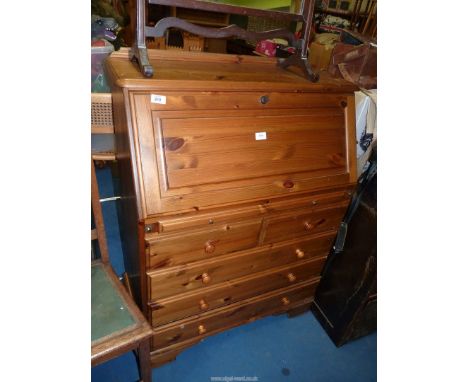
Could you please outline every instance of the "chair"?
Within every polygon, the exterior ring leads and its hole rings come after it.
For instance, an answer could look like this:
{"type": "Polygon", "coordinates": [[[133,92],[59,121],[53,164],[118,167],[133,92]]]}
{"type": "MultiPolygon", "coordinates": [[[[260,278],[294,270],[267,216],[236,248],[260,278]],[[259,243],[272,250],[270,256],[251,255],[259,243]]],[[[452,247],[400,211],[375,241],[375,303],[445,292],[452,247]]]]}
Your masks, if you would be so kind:
{"type": "Polygon", "coordinates": [[[138,308],[118,279],[110,265],[101,207],[99,199],[99,192],[97,183],[94,163],[91,159],[91,182],[92,208],[95,228],[91,232],[91,238],[97,240],[98,247],[101,259],[92,261],[91,272],[91,365],[95,366],[132,350],[137,352],[137,357],[141,382],[151,382],[150,349],[150,341],[153,333],[151,328],[138,308]]]}
{"type": "Polygon", "coordinates": [[[297,66],[302,70],[306,78],[314,82],[319,81],[319,74],[313,71],[307,58],[309,42],[313,27],[313,17],[315,0],[303,0],[292,3],[296,6],[292,12],[280,12],[273,10],[255,9],[251,6],[236,6],[227,1],[185,0],[136,0],[136,16],[135,21],[136,33],[131,57],[138,62],[141,73],[146,77],[153,77],[153,68],[150,63],[146,45],[146,37],[162,38],[168,29],[174,28],[207,38],[227,38],[234,37],[249,41],[258,41],[273,38],[282,38],[288,40],[290,45],[296,48],[296,52],[287,58],[278,60],[278,66],[285,69],[290,66],[297,66]],[[302,38],[298,39],[295,34],[286,29],[278,29],[260,32],[248,31],[234,24],[221,28],[213,28],[200,26],[176,17],[164,17],[153,26],[146,26],[146,4],[153,4],[175,6],[185,8],[234,14],[255,16],[299,22],[302,26],[301,31],[302,38]]]}

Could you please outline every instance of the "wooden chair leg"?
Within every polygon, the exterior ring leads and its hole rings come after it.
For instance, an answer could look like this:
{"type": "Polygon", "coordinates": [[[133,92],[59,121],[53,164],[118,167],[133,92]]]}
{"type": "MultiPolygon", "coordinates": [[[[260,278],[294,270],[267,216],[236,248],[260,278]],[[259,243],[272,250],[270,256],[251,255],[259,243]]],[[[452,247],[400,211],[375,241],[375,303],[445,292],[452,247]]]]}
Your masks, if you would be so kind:
{"type": "Polygon", "coordinates": [[[144,0],[137,0],[136,7],[136,36],[135,42],[133,48],[133,57],[137,60],[141,70],[142,74],[146,77],[153,77],[153,69],[149,61],[147,53],[145,28],[146,24],[146,9],[144,0]]]}
{"type": "Polygon", "coordinates": [[[143,382],[152,382],[152,371],[150,361],[150,339],[144,340],[146,341],[141,342],[138,348],[138,363],[139,367],[140,379],[143,382]]]}

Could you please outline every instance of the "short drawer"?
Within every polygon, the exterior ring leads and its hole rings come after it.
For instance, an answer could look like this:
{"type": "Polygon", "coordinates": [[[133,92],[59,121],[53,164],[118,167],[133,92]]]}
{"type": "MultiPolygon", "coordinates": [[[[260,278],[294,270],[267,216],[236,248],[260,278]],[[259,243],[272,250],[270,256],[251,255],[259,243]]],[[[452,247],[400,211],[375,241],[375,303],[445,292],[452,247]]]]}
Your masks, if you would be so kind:
{"type": "Polygon", "coordinates": [[[216,225],[231,225],[239,221],[252,219],[262,216],[263,209],[257,205],[249,205],[251,206],[239,207],[230,210],[225,208],[221,210],[213,210],[206,212],[188,213],[159,218],[155,219],[155,223],[150,227],[158,232],[163,233],[182,232],[187,229],[201,229],[199,228],[211,229],[216,225]]]}
{"type": "Polygon", "coordinates": [[[266,232],[262,244],[272,243],[330,230],[337,230],[347,208],[347,203],[333,207],[306,211],[303,210],[289,213],[267,219],[266,226],[266,232]]]}
{"type": "Polygon", "coordinates": [[[227,328],[239,325],[273,313],[278,313],[286,311],[292,307],[311,302],[318,282],[317,280],[312,280],[290,287],[249,299],[196,316],[172,323],[158,328],[154,330],[153,343],[153,348],[156,349],[164,348],[193,338],[206,336],[227,328]]]}
{"type": "Polygon", "coordinates": [[[336,232],[326,232],[305,240],[295,240],[256,248],[252,250],[223,256],[209,260],[201,261],[169,268],[148,272],[148,290],[149,300],[154,301],[166,297],[173,296],[201,288],[206,288],[216,284],[288,264],[317,257],[322,257],[327,255],[334,239],[336,232]]]}
{"type": "Polygon", "coordinates": [[[317,193],[307,196],[297,197],[290,199],[269,200],[268,203],[264,203],[261,205],[264,210],[270,213],[274,213],[283,214],[294,209],[299,210],[300,208],[308,210],[317,210],[330,207],[348,206],[354,188],[348,187],[341,190],[323,193],[317,193]]]}
{"type": "Polygon", "coordinates": [[[259,234],[262,220],[260,218],[231,224],[217,225],[210,229],[194,230],[181,233],[162,235],[147,235],[146,241],[149,245],[149,268],[153,269],[173,266],[201,260],[228,253],[255,247],[258,243],[259,234]]]}
{"type": "Polygon", "coordinates": [[[299,283],[310,279],[319,277],[324,262],[327,257],[322,257],[303,262],[257,273],[196,291],[177,296],[158,300],[150,304],[152,323],[153,326],[158,326],[230,304],[271,291],[299,283]]]}

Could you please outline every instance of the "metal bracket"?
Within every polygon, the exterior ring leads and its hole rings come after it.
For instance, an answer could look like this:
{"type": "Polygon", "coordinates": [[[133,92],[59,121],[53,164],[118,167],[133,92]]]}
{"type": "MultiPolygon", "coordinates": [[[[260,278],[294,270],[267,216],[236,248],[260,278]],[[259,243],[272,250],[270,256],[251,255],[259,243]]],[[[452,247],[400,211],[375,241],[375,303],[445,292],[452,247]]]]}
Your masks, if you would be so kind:
{"type": "Polygon", "coordinates": [[[334,246],[333,248],[335,253],[337,253],[342,252],[346,238],[347,232],[347,223],[345,222],[341,222],[337,235],[334,246]]]}
{"type": "Polygon", "coordinates": [[[304,74],[307,79],[313,82],[317,82],[320,78],[319,74],[313,71],[307,59],[307,57],[303,57],[300,50],[297,50],[296,53],[285,59],[278,59],[278,66],[284,69],[290,66],[296,66],[300,68],[304,74]]]}
{"type": "Polygon", "coordinates": [[[101,203],[106,202],[113,201],[121,199],[121,196],[112,196],[114,197],[102,198],[99,200],[101,203]]]}

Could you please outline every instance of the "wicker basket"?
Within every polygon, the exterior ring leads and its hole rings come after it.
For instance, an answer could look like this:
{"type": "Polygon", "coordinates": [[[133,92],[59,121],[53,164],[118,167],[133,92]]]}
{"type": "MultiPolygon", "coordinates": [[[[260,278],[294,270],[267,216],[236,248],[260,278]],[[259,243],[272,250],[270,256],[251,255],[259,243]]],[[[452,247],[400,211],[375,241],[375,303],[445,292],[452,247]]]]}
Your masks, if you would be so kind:
{"type": "Polygon", "coordinates": [[[114,134],[114,127],[112,113],[112,95],[109,93],[91,93],[91,134],[114,134]]]}

